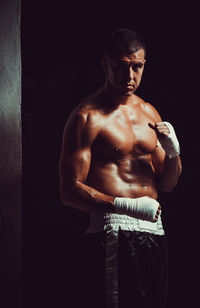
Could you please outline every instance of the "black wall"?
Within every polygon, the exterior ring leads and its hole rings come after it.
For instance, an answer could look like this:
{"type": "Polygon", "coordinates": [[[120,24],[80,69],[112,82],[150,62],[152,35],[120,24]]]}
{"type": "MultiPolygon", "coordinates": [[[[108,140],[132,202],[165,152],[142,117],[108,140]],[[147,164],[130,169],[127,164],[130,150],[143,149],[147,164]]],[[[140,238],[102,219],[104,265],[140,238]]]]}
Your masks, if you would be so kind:
{"type": "MultiPolygon", "coordinates": [[[[58,171],[57,167],[62,139],[62,133],[66,119],[81,97],[98,88],[103,83],[103,74],[100,67],[100,61],[104,36],[111,30],[120,27],[129,27],[136,30],[142,34],[147,45],[147,62],[142,82],[137,94],[154,105],[160,113],[163,119],[171,122],[175,127],[181,146],[181,155],[183,163],[183,173],[176,189],[171,194],[161,194],[160,199],[163,209],[163,218],[169,242],[170,278],[168,307],[180,307],[180,302],[192,304],[196,294],[194,281],[197,263],[196,251],[198,247],[196,229],[198,223],[196,213],[198,209],[198,179],[199,175],[198,160],[199,149],[198,138],[198,104],[196,71],[197,65],[197,43],[196,39],[198,26],[194,7],[188,4],[164,2],[158,4],[147,1],[139,5],[138,1],[122,2],[110,1],[88,2],[82,1],[67,5],[64,1],[22,1],[22,43],[23,77],[23,103],[22,107],[23,123],[23,172],[24,202],[23,206],[24,218],[23,232],[24,254],[24,285],[25,303],[31,305],[30,298],[34,298],[32,305],[36,305],[47,303],[54,308],[61,279],[56,266],[61,262],[60,255],[67,254],[66,265],[70,263],[81,248],[85,249],[81,240],[81,235],[86,229],[88,222],[88,215],[61,205],[59,194],[58,171]]],[[[68,270],[69,280],[73,273],[68,270]]]]}

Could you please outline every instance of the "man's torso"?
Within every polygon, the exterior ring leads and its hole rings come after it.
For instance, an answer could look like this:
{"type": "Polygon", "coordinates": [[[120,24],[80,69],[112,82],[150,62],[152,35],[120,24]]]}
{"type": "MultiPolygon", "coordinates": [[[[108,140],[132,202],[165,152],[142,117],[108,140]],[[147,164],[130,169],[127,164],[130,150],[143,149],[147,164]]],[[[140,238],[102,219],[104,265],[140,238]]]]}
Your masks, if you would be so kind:
{"type": "Polygon", "coordinates": [[[120,105],[116,110],[112,111],[97,107],[96,103],[90,105],[89,109],[90,115],[90,125],[98,129],[98,133],[92,145],[91,152],[91,164],[88,176],[86,180],[86,184],[105,194],[114,196],[131,197],[135,198],[143,196],[147,196],[157,199],[157,193],[155,175],[156,170],[153,165],[152,156],[156,149],[157,143],[157,138],[155,133],[148,125],[149,122],[154,121],[152,114],[148,112],[144,102],[134,95],[133,101],[127,105],[120,105]]]}

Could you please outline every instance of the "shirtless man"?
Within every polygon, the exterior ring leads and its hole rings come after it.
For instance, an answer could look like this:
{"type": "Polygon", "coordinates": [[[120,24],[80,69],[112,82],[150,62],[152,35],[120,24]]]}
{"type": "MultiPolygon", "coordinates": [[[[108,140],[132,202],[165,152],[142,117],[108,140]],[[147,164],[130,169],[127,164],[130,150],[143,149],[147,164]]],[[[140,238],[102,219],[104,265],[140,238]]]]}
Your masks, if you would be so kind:
{"type": "MultiPolygon", "coordinates": [[[[126,289],[130,291],[131,282],[126,286],[119,279],[119,254],[119,235],[121,231],[127,234],[150,236],[149,241],[146,245],[150,245],[153,236],[155,241],[165,238],[161,220],[161,207],[157,201],[158,191],[171,192],[176,185],[181,172],[181,162],[179,154],[179,145],[172,125],[167,122],[163,122],[157,110],[151,105],[134,94],[140,83],[144,69],[146,52],[144,42],[138,34],[128,29],[118,29],[110,34],[102,63],[106,78],[104,86],[99,90],[83,100],[71,115],[66,124],[63,139],[63,144],[59,167],[60,175],[61,198],[64,205],[68,205],[90,213],[91,219],[88,231],[94,233],[103,232],[107,235],[106,262],[106,307],[129,307],[130,298],[126,289]],[[124,286],[119,293],[119,285],[124,286]],[[113,260],[109,265],[109,256],[113,260]]],[[[165,282],[158,281],[161,286],[157,291],[160,295],[152,294],[153,302],[151,302],[150,290],[152,286],[143,287],[143,292],[138,286],[133,288],[136,295],[132,299],[137,308],[142,307],[164,307],[165,295],[165,282]]],[[[159,269],[158,258],[155,265],[151,264],[155,271],[159,269]]],[[[144,279],[151,285],[151,276],[144,279]]],[[[160,277],[161,280],[166,281],[166,277],[160,277]]],[[[135,280],[132,285],[136,286],[135,280]]]]}

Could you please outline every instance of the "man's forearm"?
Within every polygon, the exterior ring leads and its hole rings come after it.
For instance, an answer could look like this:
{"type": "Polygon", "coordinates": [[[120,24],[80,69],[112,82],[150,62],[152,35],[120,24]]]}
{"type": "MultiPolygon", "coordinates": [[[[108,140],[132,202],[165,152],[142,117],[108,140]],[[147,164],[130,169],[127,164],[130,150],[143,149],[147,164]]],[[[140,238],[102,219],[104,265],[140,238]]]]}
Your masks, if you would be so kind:
{"type": "Polygon", "coordinates": [[[68,205],[87,212],[114,212],[114,197],[112,196],[106,195],[87,185],[78,181],[72,185],[68,185],[67,189],[64,189],[65,193],[63,195],[61,192],[62,201],[64,205],[68,205]]]}
{"type": "Polygon", "coordinates": [[[158,177],[158,187],[161,191],[168,192],[172,191],[176,185],[179,178],[182,170],[182,166],[180,157],[179,155],[171,159],[166,156],[165,159],[162,172],[161,173],[158,177]]]}
{"type": "Polygon", "coordinates": [[[62,202],[66,205],[70,205],[83,211],[101,213],[101,212],[114,213],[125,215],[136,218],[153,222],[157,222],[160,212],[160,206],[158,202],[154,199],[146,196],[139,198],[128,198],[114,197],[106,195],[78,181],[77,181],[75,186],[72,188],[68,194],[66,194],[67,198],[62,202]]]}

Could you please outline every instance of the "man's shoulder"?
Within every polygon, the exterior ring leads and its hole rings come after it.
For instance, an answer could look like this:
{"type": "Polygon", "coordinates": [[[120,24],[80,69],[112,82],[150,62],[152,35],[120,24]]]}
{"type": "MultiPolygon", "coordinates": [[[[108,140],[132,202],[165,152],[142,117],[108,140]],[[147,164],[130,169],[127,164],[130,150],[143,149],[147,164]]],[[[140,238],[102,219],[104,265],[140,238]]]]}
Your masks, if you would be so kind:
{"type": "Polygon", "coordinates": [[[74,109],[69,117],[66,122],[64,129],[64,139],[66,144],[71,144],[75,143],[75,144],[81,140],[82,144],[92,144],[98,135],[101,129],[101,126],[99,125],[99,121],[97,121],[97,116],[95,116],[95,111],[89,103],[83,102],[85,103],[82,102],[74,109]]]}
{"type": "Polygon", "coordinates": [[[99,110],[96,105],[95,102],[90,99],[84,99],[79,105],[75,112],[79,118],[84,120],[84,122],[90,125],[93,123],[91,122],[97,122],[100,116],[100,114],[99,110]]]}
{"type": "Polygon", "coordinates": [[[137,96],[136,95],[136,100],[137,100],[139,104],[141,109],[150,116],[157,122],[161,121],[161,118],[158,112],[154,106],[149,102],[145,101],[137,96]]]}
{"type": "Polygon", "coordinates": [[[84,98],[75,109],[74,109],[69,117],[66,122],[66,128],[72,128],[78,127],[84,129],[88,129],[96,127],[100,124],[100,114],[98,110],[95,105],[94,101],[91,98],[87,97],[89,98],[84,98]]]}

